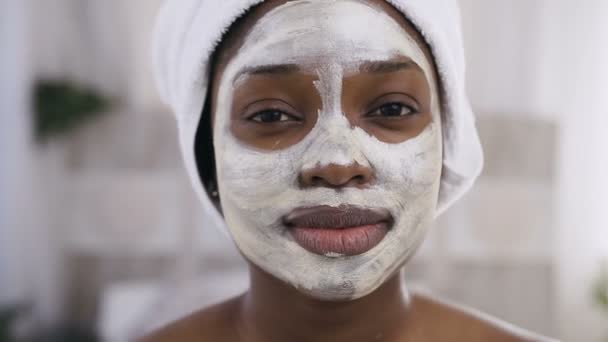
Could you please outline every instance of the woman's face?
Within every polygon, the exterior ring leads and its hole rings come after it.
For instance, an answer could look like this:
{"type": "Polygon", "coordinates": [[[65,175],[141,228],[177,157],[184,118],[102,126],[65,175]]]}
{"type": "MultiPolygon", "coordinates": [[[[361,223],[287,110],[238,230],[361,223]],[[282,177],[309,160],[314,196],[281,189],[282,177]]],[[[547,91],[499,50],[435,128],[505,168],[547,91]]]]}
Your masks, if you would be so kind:
{"type": "Polygon", "coordinates": [[[267,272],[313,297],[326,300],[345,300],[358,298],[371,292],[399,268],[418,246],[434,216],[442,164],[440,109],[432,64],[408,24],[397,11],[382,1],[329,0],[300,0],[262,5],[254,23],[244,31],[242,40],[218,70],[213,81],[214,147],[222,210],[232,236],[241,252],[252,262],[267,272]]]}

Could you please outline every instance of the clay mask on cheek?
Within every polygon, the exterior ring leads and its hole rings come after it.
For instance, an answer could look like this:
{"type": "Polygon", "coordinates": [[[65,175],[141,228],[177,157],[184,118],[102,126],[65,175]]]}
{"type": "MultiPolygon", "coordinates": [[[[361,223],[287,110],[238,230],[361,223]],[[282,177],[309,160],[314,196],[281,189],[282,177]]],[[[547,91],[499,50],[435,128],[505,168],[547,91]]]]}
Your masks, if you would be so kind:
{"type": "Polygon", "coordinates": [[[227,66],[220,80],[214,124],[214,145],[221,204],[228,228],[239,249],[252,262],[267,272],[317,299],[332,300],[355,299],[370,293],[394,273],[417,248],[434,216],[438,193],[442,163],[440,114],[437,94],[431,66],[415,41],[400,25],[381,9],[361,1],[349,0],[303,0],[289,2],[275,8],[262,17],[251,30],[240,49],[227,66]],[[264,151],[242,144],[230,131],[232,96],[239,71],[250,67],[288,63],[297,64],[302,70],[318,76],[314,84],[323,102],[315,127],[297,144],[278,151],[264,151]],[[359,128],[350,125],[341,108],[343,77],[357,73],[364,62],[389,60],[397,56],[408,56],[423,69],[431,89],[433,121],[418,136],[397,144],[384,143],[359,128]],[[361,254],[347,256],[334,253],[320,254],[311,252],[297,243],[282,219],[296,208],[316,207],[320,205],[335,207],[347,205],[362,208],[381,208],[390,212],[394,223],[378,244],[361,254]],[[300,188],[298,175],[307,168],[332,164],[349,165],[354,163],[374,169],[374,182],[370,187],[363,189],[347,187],[339,190],[324,187],[300,188]]]}

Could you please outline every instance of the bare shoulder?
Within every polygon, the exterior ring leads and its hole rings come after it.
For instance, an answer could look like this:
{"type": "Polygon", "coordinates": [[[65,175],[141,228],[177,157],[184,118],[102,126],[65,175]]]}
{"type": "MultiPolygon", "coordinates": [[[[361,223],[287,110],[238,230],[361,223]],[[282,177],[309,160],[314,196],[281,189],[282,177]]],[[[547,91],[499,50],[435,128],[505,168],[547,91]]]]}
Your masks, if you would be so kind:
{"type": "Polygon", "coordinates": [[[441,300],[425,295],[416,294],[412,296],[412,305],[420,312],[422,317],[434,317],[433,321],[441,320],[441,325],[442,329],[435,329],[432,333],[436,339],[444,341],[467,341],[474,342],[478,341],[509,342],[557,342],[559,341],[537,335],[498,319],[482,313],[475,310],[441,300]]]}
{"type": "Polygon", "coordinates": [[[196,312],[169,325],[149,335],[138,340],[138,342],[158,342],[181,341],[185,342],[194,341],[235,341],[237,336],[234,330],[236,314],[242,297],[235,297],[235,298],[196,312]]]}

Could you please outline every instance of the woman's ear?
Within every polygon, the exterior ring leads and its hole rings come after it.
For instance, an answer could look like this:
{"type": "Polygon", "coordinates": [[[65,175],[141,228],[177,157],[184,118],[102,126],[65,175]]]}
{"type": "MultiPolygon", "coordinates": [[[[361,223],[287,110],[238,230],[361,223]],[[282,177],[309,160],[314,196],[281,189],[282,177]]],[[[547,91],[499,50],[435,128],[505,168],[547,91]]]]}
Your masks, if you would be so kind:
{"type": "Polygon", "coordinates": [[[208,90],[208,96],[201,114],[196,134],[194,146],[194,151],[198,174],[205,191],[218,211],[220,210],[219,190],[217,184],[215,156],[214,153],[211,119],[211,105],[210,90],[208,90]]]}
{"type": "Polygon", "coordinates": [[[212,203],[216,209],[221,214],[222,214],[219,191],[216,178],[214,177],[205,187],[205,189],[212,203]]]}

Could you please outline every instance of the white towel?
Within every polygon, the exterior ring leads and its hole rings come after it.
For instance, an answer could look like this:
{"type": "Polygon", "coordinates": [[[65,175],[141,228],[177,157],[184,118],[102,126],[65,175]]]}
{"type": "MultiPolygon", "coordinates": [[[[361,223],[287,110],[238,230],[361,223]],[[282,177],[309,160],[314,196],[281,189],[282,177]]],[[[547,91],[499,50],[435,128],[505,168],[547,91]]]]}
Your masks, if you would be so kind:
{"type": "MultiPolygon", "coordinates": [[[[177,119],[181,148],[186,167],[194,187],[205,208],[217,225],[224,226],[223,221],[207,196],[200,179],[195,160],[194,147],[195,137],[209,82],[208,63],[212,52],[232,23],[250,8],[264,0],[167,0],[160,12],[155,33],[154,56],[155,75],[162,100],[171,107],[177,119]]],[[[481,171],[483,157],[473,114],[465,90],[465,66],[463,44],[460,23],[460,13],[456,0],[386,0],[407,17],[417,28],[431,48],[438,70],[444,94],[443,129],[443,168],[437,213],[442,213],[469,189],[481,171]]]]}

